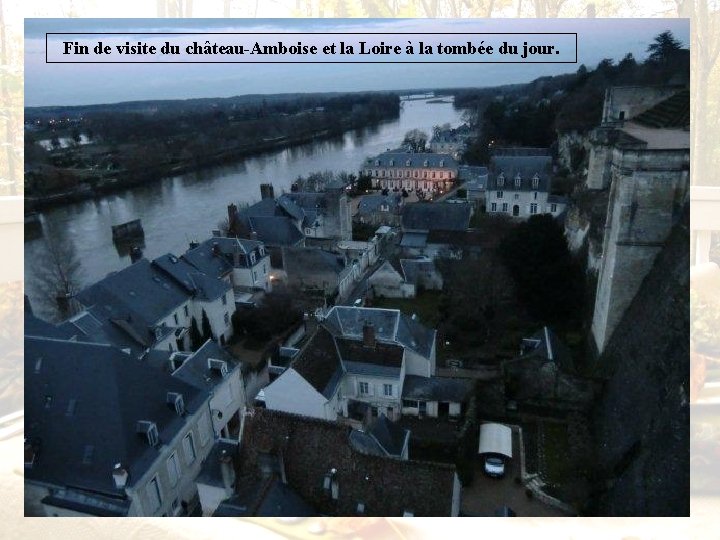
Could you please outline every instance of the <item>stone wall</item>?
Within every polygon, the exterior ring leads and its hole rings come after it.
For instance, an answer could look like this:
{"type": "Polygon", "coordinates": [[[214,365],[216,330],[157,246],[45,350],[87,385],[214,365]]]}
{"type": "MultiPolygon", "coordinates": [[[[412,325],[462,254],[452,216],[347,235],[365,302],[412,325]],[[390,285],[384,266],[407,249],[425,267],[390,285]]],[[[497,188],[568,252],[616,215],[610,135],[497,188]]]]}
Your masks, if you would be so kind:
{"type": "Polygon", "coordinates": [[[689,515],[689,427],[688,382],[689,362],[689,241],[687,212],[680,224],[676,226],[637,295],[626,312],[600,359],[600,365],[610,374],[603,393],[593,412],[593,428],[596,441],[596,490],[587,511],[597,515],[689,515]]]}

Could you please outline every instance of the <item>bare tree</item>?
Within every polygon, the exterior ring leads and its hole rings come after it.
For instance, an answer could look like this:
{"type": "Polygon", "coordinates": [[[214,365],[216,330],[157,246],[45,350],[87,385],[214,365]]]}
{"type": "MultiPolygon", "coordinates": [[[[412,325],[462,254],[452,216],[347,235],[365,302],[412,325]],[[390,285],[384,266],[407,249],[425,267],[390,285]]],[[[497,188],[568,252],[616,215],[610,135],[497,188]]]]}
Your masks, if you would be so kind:
{"type": "Polygon", "coordinates": [[[425,150],[425,146],[428,140],[428,135],[424,131],[417,129],[413,129],[408,131],[405,135],[402,145],[407,147],[413,152],[422,152],[425,150]]]}
{"type": "Polygon", "coordinates": [[[36,264],[32,266],[30,278],[34,283],[36,289],[40,291],[45,300],[45,304],[54,320],[63,320],[74,314],[77,310],[77,303],[74,299],[80,288],[80,263],[73,244],[65,239],[52,227],[46,226],[44,230],[46,249],[44,260],[46,264],[36,264]]]}

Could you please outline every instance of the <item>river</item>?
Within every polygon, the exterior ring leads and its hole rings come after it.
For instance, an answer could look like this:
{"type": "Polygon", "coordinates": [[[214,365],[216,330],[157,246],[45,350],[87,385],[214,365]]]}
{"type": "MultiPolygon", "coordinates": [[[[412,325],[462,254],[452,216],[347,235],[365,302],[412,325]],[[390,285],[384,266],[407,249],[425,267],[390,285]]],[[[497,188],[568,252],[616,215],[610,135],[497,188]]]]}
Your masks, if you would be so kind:
{"type": "MultiPolygon", "coordinates": [[[[274,185],[276,195],[289,190],[291,184],[299,175],[328,170],[357,172],[365,158],[398,146],[408,130],[418,128],[430,134],[433,125],[448,123],[455,127],[461,124],[461,112],[454,109],[452,103],[430,103],[426,100],[404,100],[398,120],[347,134],[335,140],[319,141],[245,159],[234,164],[208,168],[196,172],[163,179],[145,186],[131,188],[108,196],[62,206],[42,212],[40,218],[44,230],[51,229],[63,249],[74,253],[80,264],[76,277],[82,286],[93,283],[112,271],[118,270],[130,264],[129,256],[118,252],[111,239],[111,225],[141,218],[145,233],[144,255],[150,259],[169,252],[180,255],[187,249],[189,241],[206,239],[221,220],[225,219],[227,205],[231,202],[243,204],[260,200],[260,183],[270,182],[274,185]]],[[[45,237],[25,241],[25,290],[39,316],[49,315],[47,299],[40,291],[37,268],[47,266],[48,257],[45,237]]]]}

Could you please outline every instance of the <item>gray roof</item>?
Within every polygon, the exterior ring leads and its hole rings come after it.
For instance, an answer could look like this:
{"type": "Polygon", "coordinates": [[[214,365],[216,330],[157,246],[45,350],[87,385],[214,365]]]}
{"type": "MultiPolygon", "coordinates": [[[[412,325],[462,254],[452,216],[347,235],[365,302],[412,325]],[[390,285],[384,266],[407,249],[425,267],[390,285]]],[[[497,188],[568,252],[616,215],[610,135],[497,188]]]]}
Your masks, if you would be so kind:
{"type": "Polygon", "coordinates": [[[212,516],[216,517],[304,517],[319,516],[318,512],[302,498],[290,487],[275,476],[262,481],[254,482],[248,486],[241,488],[239,493],[221,502],[212,516]]]}
{"type": "Polygon", "coordinates": [[[336,346],[346,372],[361,375],[371,375],[385,377],[399,377],[404,354],[404,350],[401,346],[391,343],[376,342],[375,347],[365,347],[362,342],[351,339],[335,338],[336,346]]]}
{"type": "Polygon", "coordinates": [[[290,277],[302,278],[320,272],[328,272],[333,273],[341,278],[352,270],[352,266],[346,266],[344,257],[317,247],[288,247],[283,250],[283,261],[285,269],[290,277]]]}
{"type": "Polygon", "coordinates": [[[208,275],[201,272],[194,266],[189,263],[184,259],[180,258],[168,253],[153,260],[153,264],[155,265],[185,288],[188,293],[203,300],[212,301],[220,297],[232,288],[231,284],[221,279],[216,275],[208,275]]]}
{"type": "Polygon", "coordinates": [[[353,430],[350,432],[349,439],[351,444],[354,449],[363,453],[383,457],[401,457],[406,444],[410,435],[410,431],[401,427],[390,420],[384,414],[380,414],[370,426],[367,431],[353,430]]]}
{"type": "Polygon", "coordinates": [[[214,237],[204,241],[194,248],[188,249],[182,258],[207,275],[214,277],[223,277],[233,270],[235,255],[239,255],[238,260],[238,267],[248,267],[248,255],[255,250],[257,258],[259,258],[259,247],[262,246],[262,242],[246,239],[219,237],[214,237]],[[216,243],[220,253],[216,254],[213,249],[216,243]]]}
{"type": "Polygon", "coordinates": [[[406,282],[411,283],[417,283],[418,277],[424,274],[427,275],[438,273],[433,260],[427,259],[401,259],[400,263],[406,282]]]}
{"type": "Polygon", "coordinates": [[[428,232],[405,232],[402,236],[400,247],[415,248],[424,248],[427,244],[428,232]]]}
{"type": "Polygon", "coordinates": [[[197,388],[204,389],[211,389],[221,382],[224,378],[215,370],[208,368],[208,360],[211,358],[221,360],[227,362],[228,372],[231,372],[239,366],[239,362],[226,352],[214,341],[209,339],[194,353],[188,357],[178,369],[172,373],[173,376],[197,388]]]}
{"type": "Polygon", "coordinates": [[[551,156],[545,155],[500,155],[491,157],[491,167],[492,173],[488,181],[488,189],[498,189],[532,191],[549,191],[552,160],[551,156]],[[497,179],[502,172],[504,179],[504,184],[500,188],[497,184],[497,179]],[[533,189],[532,182],[534,175],[538,175],[538,187],[533,189]],[[516,188],[515,181],[517,175],[520,175],[521,181],[520,186],[516,188]]]}
{"type": "Polygon", "coordinates": [[[411,399],[425,401],[443,401],[461,403],[465,401],[472,389],[472,381],[465,379],[456,379],[440,377],[424,377],[413,375],[406,375],[403,386],[402,399],[411,399]]]}
{"type": "Polygon", "coordinates": [[[402,196],[398,194],[387,195],[375,194],[361,196],[358,206],[358,214],[365,216],[381,211],[381,206],[387,206],[390,213],[397,213],[402,203],[402,196]]]}
{"type": "Polygon", "coordinates": [[[159,447],[151,447],[144,436],[137,434],[136,427],[137,421],[146,420],[156,422],[161,445],[173,439],[186,425],[186,419],[178,415],[166,402],[167,392],[182,393],[187,412],[194,415],[206,402],[209,395],[159,370],[149,369],[113,346],[25,337],[25,436],[37,449],[37,462],[25,471],[25,479],[115,496],[123,493],[114,486],[112,471],[115,464],[120,462],[129,470],[128,486],[133,486],[159,456],[159,447]]]}
{"type": "Polygon", "coordinates": [[[466,204],[438,203],[411,203],[403,206],[402,213],[402,226],[404,230],[465,230],[469,227],[472,211],[471,206],[466,204]]]}
{"type": "Polygon", "coordinates": [[[399,310],[393,309],[368,308],[344,306],[334,306],[328,313],[323,323],[334,335],[357,340],[362,340],[363,332],[362,328],[367,323],[372,323],[377,341],[395,343],[415,351],[426,358],[430,357],[435,338],[435,330],[426,328],[420,323],[403,314],[399,310]]]}
{"type": "Polygon", "coordinates": [[[224,487],[221,463],[221,457],[225,454],[229,456],[234,460],[237,457],[239,446],[236,441],[218,440],[214,445],[204,462],[200,471],[196,479],[196,483],[200,483],[212,486],[220,487],[224,487]]]}
{"type": "Polygon", "coordinates": [[[389,151],[372,158],[368,158],[365,162],[365,167],[373,167],[377,166],[386,167],[408,167],[417,168],[419,167],[457,169],[458,165],[457,161],[450,154],[426,153],[417,153],[389,151]]]}
{"type": "Polygon", "coordinates": [[[571,353],[558,337],[556,333],[546,326],[535,334],[530,338],[523,338],[521,345],[521,354],[520,359],[527,358],[539,358],[553,362],[566,371],[572,371],[574,367],[573,359],[571,353]]]}
{"type": "Polygon", "coordinates": [[[250,231],[256,233],[257,240],[261,241],[269,246],[293,246],[298,244],[304,237],[303,233],[299,230],[292,220],[288,218],[271,216],[265,217],[258,216],[247,219],[247,226],[250,231]]]}
{"type": "Polygon", "coordinates": [[[189,299],[191,294],[174,279],[154,266],[146,259],[142,259],[120,271],[111,273],[106,277],[80,292],[77,296],[78,301],[87,308],[94,306],[98,309],[93,312],[98,318],[116,321],[123,321],[123,326],[134,333],[139,340],[150,343],[155,339],[151,331],[153,325],[170,314],[189,299]]]}
{"type": "Polygon", "coordinates": [[[326,329],[319,327],[292,363],[292,368],[328,400],[334,395],[342,376],[342,367],[338,356],[333,337],[326,329]]]}
{"type": "Polygon", "coordinates": [[[71,339],[75,333],[72,329],[67,328],[62,325],[55,325],[38,318],[30,311],[26,309],[24,313],[24,334],[27,336],[45,337],[59,339],[71,339]]]}

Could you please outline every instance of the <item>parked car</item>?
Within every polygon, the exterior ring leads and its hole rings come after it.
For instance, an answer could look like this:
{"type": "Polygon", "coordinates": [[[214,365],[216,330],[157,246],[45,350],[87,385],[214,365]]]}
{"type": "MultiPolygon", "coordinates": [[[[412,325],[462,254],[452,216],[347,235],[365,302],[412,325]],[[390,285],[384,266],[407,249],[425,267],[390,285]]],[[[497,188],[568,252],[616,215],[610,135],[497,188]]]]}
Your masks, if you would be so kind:
{"type": "Polygon", "coordinates": [[[499,457],[493,456],[489,456],[485,458],[484,469],[485,472],[488,476],[496,478],[502,478],[505,473],[505,463],[503,459],[499,457]]]}

